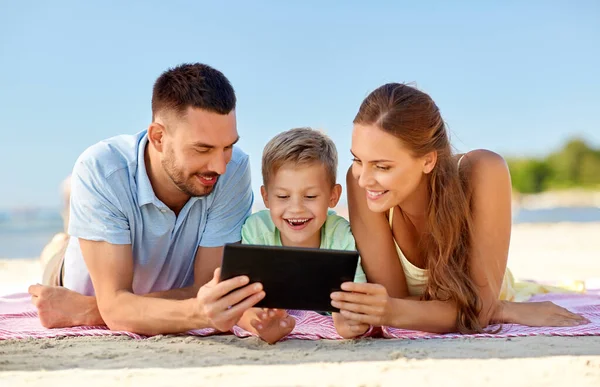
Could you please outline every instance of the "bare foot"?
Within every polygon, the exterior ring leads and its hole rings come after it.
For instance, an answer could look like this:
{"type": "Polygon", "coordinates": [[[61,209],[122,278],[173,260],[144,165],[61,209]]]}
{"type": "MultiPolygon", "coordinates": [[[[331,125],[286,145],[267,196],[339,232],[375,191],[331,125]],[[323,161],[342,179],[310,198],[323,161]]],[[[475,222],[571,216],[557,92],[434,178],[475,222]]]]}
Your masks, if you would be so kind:
{"type": "Polygon", "coordinates": [[[105,325],[101,317],[97,307],[95,297],[85,296],[70,290],[63,287],[47,286],[37,284],[30,286],[28,291],[32,298],[32,302],[38,310],[38,314],[42,325],[47,328],[57,328],[70,327],[84,325],[105,325]]]}
{"type": "Polygon", "coordinates": [[[45,246],[40,254],[40,262],[42,267],[46,267],[55,255],[60,254],[64,255],[64,251],[69,241],[69,236],[65,233],[59,233],[54,235],[51,241],[45,246]]]}
{"type": "Polygon", "coordinates": [[[583,316],[574,313],[549,301],[543,302],[502,302],[501,321],[497,322],[514,323],[529,326],[544,326],[561,327],[582,325],[591,322],[583,316]]]}
{"type": "Polygon", "coordinates": [[[257,334],[265,341],[270,344],[275,343],[291,333],[295,326],[295,319],[289,315],[285,310],[277,309],[264,309],[257,312],[255,318],[250,321],[250,323],[255,329],[257,334]]]}

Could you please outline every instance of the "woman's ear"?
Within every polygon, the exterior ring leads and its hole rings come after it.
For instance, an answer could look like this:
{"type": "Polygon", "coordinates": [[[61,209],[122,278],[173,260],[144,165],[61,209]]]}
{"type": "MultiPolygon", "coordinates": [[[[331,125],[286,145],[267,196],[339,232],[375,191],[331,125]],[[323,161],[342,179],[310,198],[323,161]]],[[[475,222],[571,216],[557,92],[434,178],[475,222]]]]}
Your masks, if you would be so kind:
{"type": "Polygon", "coordinates": [[[165,127],[161,124],[156,122],[152,122],[149,127],[147,132],[149,141],[159,153],[163,151],[163,141],[165,133],[165,127]]]}
{"type": "Polygon", "coordinates": [[[341,185],[339,184],[335,184],[332,189],[329,201],[329,206],[330,208],[334,208],[338,203],[341,197],[342,189],[341,185]]]}
{"type": "Polygon", "coordinates": [[[437,151],[433,151],[428,153],[423,157],[423,173],[428,174],[433,170],[437,162],[437,151]]]}
{"type": "Polygon", "coordinates": [[[267,209],[269,208],[267,191],[264,185],[263,184],[260,188],[260,191],[263,201],[264,204],[267,209]]]}

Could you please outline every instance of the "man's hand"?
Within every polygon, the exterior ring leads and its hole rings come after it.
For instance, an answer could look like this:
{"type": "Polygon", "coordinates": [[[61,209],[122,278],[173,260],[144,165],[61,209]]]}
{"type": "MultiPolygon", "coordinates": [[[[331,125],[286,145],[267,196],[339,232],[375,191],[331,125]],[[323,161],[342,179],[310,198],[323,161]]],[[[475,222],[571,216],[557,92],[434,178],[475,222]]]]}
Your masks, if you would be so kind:
{"type": "Polygon", "coordinates": [[[252,307],[262,299],[264,298],[265,294],[260,283],[255,283],[248,285],[249,278],[245,276],[239,276],[219,283],[220,272],[220,268],[216,268],[212,280],[200,288],[196,298],[198,317],[204,324],[223,332],[229,331],[240,319],[246,310],[252,307]]]}
{"type": "Polygon", "coordinates": [[[32,302],[38,310],[38,314],[42,325],[47,328],[59,328],[86,325],[105,325],[98,311],[95,298],[82,295],[63,287],[36,285],[29,286],[28,292],[32,297],[32,302]]]}

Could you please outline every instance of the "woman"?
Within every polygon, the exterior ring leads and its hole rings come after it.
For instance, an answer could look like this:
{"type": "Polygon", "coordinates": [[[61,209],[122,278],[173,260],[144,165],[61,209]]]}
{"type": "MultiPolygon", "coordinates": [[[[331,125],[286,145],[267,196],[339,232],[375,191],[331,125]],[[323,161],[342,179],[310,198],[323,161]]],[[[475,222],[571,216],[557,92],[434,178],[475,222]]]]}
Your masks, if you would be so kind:
{"type": "Polygon", "coordinates": [[[458,331],[466,333],[481,332],[488,324],[496,322],[515,323],[536,326],[568,326],[587,323],[586,319],[552,303],[513,303],[518,291],[506,267],[511,229],[511,185],[509,172],[503,158],[488,150],[475,150],[459,156],[452,153],[447,131],[437,106],[427,94],[406,85],[393,83],[382,86],[374,91],[364,100],[354,121],[352,144],[353,164],[347,178],[349,212],[351,225],[369,284],[344,283],[342,292],[332,293],[332,304],[340,309],[343,315],[359,324],[381,325],[440,333],[458,331]]]}

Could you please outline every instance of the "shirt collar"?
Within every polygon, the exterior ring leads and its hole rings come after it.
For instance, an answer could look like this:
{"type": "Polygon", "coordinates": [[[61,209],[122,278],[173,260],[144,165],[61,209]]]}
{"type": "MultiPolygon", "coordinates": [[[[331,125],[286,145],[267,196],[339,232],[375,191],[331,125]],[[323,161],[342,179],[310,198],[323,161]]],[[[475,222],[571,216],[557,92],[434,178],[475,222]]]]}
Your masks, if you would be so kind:
{"type": "Polygon", "coordinates": [[[148,137],[147,132],[141,137],[138,146],[137,173],[136,172],[138,205],[141,206],[152,203],[156,200],[158,201],[153,191],[147,172],[145,161],[145,150],[148,143],[148,137]]]}
{"type": "MultiPolygon", "coordinates": [[[[149,179],[145,163],[145,151],[149,141],[147,131],[146,131],[141,138],[138,145],[138,155],[136,179],[137,181],[137,190],[138,206],[141,207],[147,204],[153,203],[157,208],[166,209],[168,208],[161,200],[156,197],[149,179]]],[[[185,205],[191,205],[196,201],[205,197],[191,197],[185,205]]],[[[214,189],[213,191],[210,195],[214,194],[214,189]]]]}

